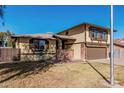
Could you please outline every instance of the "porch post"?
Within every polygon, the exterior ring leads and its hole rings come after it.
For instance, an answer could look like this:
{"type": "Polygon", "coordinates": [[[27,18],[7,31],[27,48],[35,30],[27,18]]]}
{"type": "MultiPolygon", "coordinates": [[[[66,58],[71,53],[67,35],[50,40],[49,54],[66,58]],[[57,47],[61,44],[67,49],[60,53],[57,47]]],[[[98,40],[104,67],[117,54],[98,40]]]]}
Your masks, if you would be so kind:
{"type": "Polygon", "coordinates": [[[59,49],[62,49],[62,40],[60,39],[58,39],[59,43],[59,49]]]}

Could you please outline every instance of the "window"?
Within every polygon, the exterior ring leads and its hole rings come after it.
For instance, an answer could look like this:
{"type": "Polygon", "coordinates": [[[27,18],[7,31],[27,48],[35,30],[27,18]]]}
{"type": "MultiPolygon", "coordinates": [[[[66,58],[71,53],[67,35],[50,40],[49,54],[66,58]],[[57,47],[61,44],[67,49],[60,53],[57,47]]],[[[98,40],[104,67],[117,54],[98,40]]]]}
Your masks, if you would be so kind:
{"type": "Polygon", "coordinates": [[[99,32],[98,31],[94,31],[95,37],[94,35],[95,40],[98,40],[99,36],[99,32]]]}
{"type": "Polygon", "coordinates": [[[90,31],[91,37],[91,39],[94,39],[95,36],[94,31],[90,31]]]}
{"type": "Polygon", "coordinates": [[[102,32],[102,40],[106,40],[106,32],[102,32]]]}
{"type": "Polygon", "coordinates": [[[39,44],[38,40],[34,40],[32,43],[32,45],[36,48],[34,49],[38,49],[39,45],[39,44]]]}
{"type": "Polygon", "coordinates": [[[46,45],[45,41],[41,40],[39,42],[39,50],[42,50],[42,52],[45,48],[45,43],[46,45]]]}
{"type": "Polygon", "coordinates": [[[68,31],[64,34],[67,35],[68,35],[68,31]]]}
{"type": "Polygon", "coordinates": [[[39,51],[44,51],[46,48],[46,44],[48,44],[48,42],[44,40],[35,40],[31,39],[30,42],[30,48],[34,51],[38,52],[39,51]]]}
{"type": "Polygon", "coordinates": [[[92,28],[88,29],[90,30],[90,38],[93,40],[101,40],[105,41],[107,39],[106,36],[107,33],[105,31],[96,29],[97,28],[92,28]]]}
{"type": "Polygon", "coordinates": [[[99,37],[99,32],[95,30],[94,31],[90,31],[90,36],[92,40],[97,40],[99,37]]]}

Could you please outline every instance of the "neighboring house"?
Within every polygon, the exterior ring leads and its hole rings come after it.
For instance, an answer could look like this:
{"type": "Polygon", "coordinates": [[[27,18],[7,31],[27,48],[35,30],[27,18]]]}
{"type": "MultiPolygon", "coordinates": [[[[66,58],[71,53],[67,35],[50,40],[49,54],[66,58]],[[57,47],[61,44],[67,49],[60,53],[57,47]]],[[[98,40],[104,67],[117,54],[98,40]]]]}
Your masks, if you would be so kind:
{"type": "Polygon", "coordinates": [[[118,59],[123,58],[124,58],[124,39],[123,38],[121,39],[115,39],[114,42],[114,58],[120,58],[118,59]]]}
{"type": "Polygon", "coordinates": [[[72,60],[90,60],[101,59],[105,59],[109,58],[108,53],[109,55],[110,34],[110,29],[108,28],[92,24],[87,23],[83,23],[83,24],[78,25],[64,31],[60,32],[56,34],[37,34],[13,35],[12,37],[15,42],[15,48],[20,48],[21,50],[21,58],[25,60],[41,59],[44,58],[44,54],[45,54],[45,58],[47,54],[47,58],[55,56],[57,59],[61,59],[61,60],[65,59],[72,60]]]}

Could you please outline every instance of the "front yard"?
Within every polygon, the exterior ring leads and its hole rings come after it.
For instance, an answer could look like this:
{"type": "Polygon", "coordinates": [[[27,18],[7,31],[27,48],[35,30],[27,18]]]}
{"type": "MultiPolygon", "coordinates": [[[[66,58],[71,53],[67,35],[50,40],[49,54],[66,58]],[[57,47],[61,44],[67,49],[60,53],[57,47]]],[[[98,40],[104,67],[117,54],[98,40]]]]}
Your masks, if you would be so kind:
{"type": "MultiPolygon", "coordinates": [[[[98,63],[77,63],[73,63],[55,64],[48,64],[50,65],[43,64],[40,62],[21,62],[19,63],[1,63],[0,66],[0,87],[42,87],[40,88],[45,87],[67,87],[110,87],[108,83],[109,83],[109,66],[108,64],[98,63]]],[[[115,73],[116,83],[121,84],[119,85],[124,85],[124,66],[115,66],[115,73]]]]}

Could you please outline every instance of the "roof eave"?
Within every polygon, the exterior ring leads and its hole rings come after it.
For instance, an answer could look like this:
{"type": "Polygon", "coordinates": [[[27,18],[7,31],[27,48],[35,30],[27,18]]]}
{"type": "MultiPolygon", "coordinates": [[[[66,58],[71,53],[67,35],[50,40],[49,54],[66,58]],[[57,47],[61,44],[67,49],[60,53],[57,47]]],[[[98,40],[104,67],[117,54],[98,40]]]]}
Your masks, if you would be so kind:
{"type": "MultiPolygon", "coordinates": [[[[82,23],[72,27],[62,31],[57,33],[58,34],[60,34],[61,33],[69,30],[82,25],[90,25],[96,27],[102,28],[108,30],[110,30],[110,28],[98,25],[90,23],[84,23],[86,22],[82,23]]],[[[116,32],[118,31],[114,29],[114,32],[116,32]]]]}

